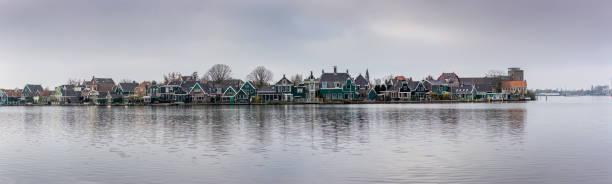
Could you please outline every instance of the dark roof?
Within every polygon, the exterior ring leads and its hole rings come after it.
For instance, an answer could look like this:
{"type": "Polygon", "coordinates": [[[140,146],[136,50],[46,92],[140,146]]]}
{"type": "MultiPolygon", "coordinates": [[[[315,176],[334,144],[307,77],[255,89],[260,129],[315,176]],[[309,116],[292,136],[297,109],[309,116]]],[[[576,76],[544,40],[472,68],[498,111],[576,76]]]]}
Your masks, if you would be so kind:
{"type": "Polygon", "coordinates": [[[113,84],[113,85],[115,84],[112,78],[93,78],[94,81],[98,84],[113,84]]]}
{"type": "Polygon", "coordinates": [[[350,75],[347,73],[323,73],[320,78],[320,82],[323,83],[325,82],[328,83],[328,87],[329,85],[334,83],[337,82],[342,86],[346,83],[347,79],[351,79],[350,75]]]}
{"type": "Polygon", "coordinates": [[[493,85],[496,83],[497,79],[498,78],[481,77],[478,77],[474,78],[460,78],[461,83],[463,84],[478,85],[485,84],[489,85],[493,85]]]}
{"type": "Polygon", "coordinates": [[[119,83],[120,88],[121,86],[122,91],[127,92],[131,92],[135,91],[134,89],[140,84],[133,82],[135,83],[119,83]]]}
{"type": "Polygon", "coordinates": [[[452,92],[455,94],[471,94],[472,89],[472,85],[460,85],[462,86],[454,87],[452,88],[452,92]]]}
{"type": "Polygon", "coordinates": [[[360,85],[362,86],[369,85],[369,81],[366,79],[360,74],[355,78],[355,85],[360,85]]]}
{"type": "Polygon", "coordinates": [[[205,84],[201,82],[195,81],[186,81],[181,84],[181,88],[183,88],[186,92],[190,92],[191,88],[193,88],[197,83],[202,89],[202,90],[206,92],[206,93],[210,93],[211,86],[209,84],[205,84]]]}
{"type": "Polygon", "coordinates": [[[410,81],[409,80],[408,85],[411,90],[413,90],[418,86],[419,82],[420,81],[410,81]]]}
{"type": "Polygon", "coordinates": [[[38,91],[42,91],[43,89],[41,85],[27,84],[26,85],[24,89],[27,88],[29,88],[32,93],[34,93],[38,91]]]}
{"type": "Polygon", "coordinates": [[[179,81],[172,81],[166,84],[167,85],[173,85],[180,86],[181,84],[181,82],[179,81]]]}
{"type": "Polygon", "coordinates": [[[276,93],[274,86],[268,85],[264,86],[261,86],[257,91],[258,94],[263,93],[268,93],[266,94],[272,93],[276,93]]]}
{"type": "Polygon", "coordinates": [[[180,86],[187,91],[191,90],[190,89],[190,88],[194,87],[196,83],[199,83],[195,81],[184,81],[186,82],[182,82],[180,86]]]}
{"type": "Polygon", "coordinates": [[[293,85],[293,82],[292,82],[283,75],[283,77],[274,85],[293,85]]]}
{"type": "Polygon", "coordinates": [[[240,90],[241,84],[242,86],[243,81],[239,79],[229,79],[231,80],[226,80],[218,84],[213,84],[212,87],[214,89],[210,90],[217,93],[224,93],[230,86],[235,90],[237,91],[240,90]],[[217,88],[221,88],[221,92],[217,91],[216,92],[217,88]]]}
{"type": "Polygon", "coordinates": [[[492,93],[493,91],[493,86],[485,84],[476,84],[475,87],[478,92],[483,92],[492,93]]]}
{"type": "Polygon", "coordinates": [[[80,92],[74,91],[74,86],[72,85],[63,85],[59,87],[60,92],[64,97],[68,97],[72,96],[75,97],[80,95],[80,92]]]}

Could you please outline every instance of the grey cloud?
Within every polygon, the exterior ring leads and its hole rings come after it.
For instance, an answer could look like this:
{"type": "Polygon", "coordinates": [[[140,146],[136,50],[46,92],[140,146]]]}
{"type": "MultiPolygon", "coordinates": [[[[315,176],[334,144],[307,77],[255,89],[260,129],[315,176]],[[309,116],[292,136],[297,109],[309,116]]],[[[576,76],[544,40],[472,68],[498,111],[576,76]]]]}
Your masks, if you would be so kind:
{"type": "Polygon", "coordinates": [[[479,76],[490,69],[503,70],[507,67],[518,66],[525,68],[529,86],[535,88],[583,88],[595,83],[608,83],[612,69],[610,49],[612,41],[611,3],[607,1],[474,1],[121,1],[84,1],[80,0],[38,1],[19,1],[0,1],[0,63],[15,69],[0,73],[0,87],[10,88],[29,83],[42,83],[46,85],[57,85],[72,77],[88,78],[92,75],[139,80],[161,79],[163,73],[171,71],[187,72],[198,71],[203,72],[214,63],[227,63],[234,67],[235,78],[244,78],[256,65],[263,65],[273,70],[276,75],[315,72],[337,65],[356,74],[368,68],[376,78],[393,73],[420,78],[453,70],[464,76],[479,76]]]}

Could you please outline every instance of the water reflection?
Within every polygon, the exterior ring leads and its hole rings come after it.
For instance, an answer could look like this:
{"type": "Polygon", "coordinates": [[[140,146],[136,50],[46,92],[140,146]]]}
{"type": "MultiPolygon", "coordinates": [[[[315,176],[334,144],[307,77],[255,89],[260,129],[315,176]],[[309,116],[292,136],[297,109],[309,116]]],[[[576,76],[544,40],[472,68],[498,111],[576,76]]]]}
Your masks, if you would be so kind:
{"type": "MultiPolygon", "coordinates": [[[[427,164],[453,163],[449,156],[463,157],[460,153],[466,147],[491,144],[520,145],[524,140],[527,111],[523,106],[504,108],[465,108],[445,105],[425,106],[397,105],[279,105],[275,106],[197,106],[151,107],[16,107],[0,115],[11,123],[1,123],[0,128],[14,137],[27,138],[24,147],[38,147],[37,140],[49,144],[45,151],[52,155],[74,155],[63,161],[88,163],[83,170],[100,171],[99,175],[87,176],[94,180],[118,173],[111,170],[121,168],[123,163],[131,163],[133,167],[174,169],[192,177],[199,176],[217,181],[226,181],[214,176],[226,172],[239,172],[252,166],[272,172],[295,169],[295,175],[301,168],[313,173],[326,172],[340,174],[354,182],[367,182],[371,177],[384,178],[401,177],[395,174],[411,164],[427,164]],[[361,178],[359,172],[347,172],[361,167],[392,168],[379,175],[361,178]],[[191,169],[219,164],[214,171],[209,170],[195,175],[191,169]],[[16,131],[14,124],[23,126],[23,132],[16,131]],[[344,163],[339,165],[328,165],[324,163],[344,163]],[[378,159],[381,163],[365,162],[378,159]],[[21,118],[15,118],[13,114],[21,114],[21,118]],[[109,170],[98,170],[102,166],[109,170]],[[309,165],[310,161],[319,165],[309,165]],[[377,164],[387,163],[382,167],[377,164]]],[[[125,175],[134,174],[133,169],[124,168],[125,175]]],[[[170,176],[168,181],[176,182],[181,180],[170,176]]],[[[132,179],[130,183],[139,183],[143,180],[132,179]]],[[[69,168],[64,175],[72,175],[69,168]]],[[[154,178],[159,177],[139,173],[154,178]]],[[[273,181],[268,178],[260,181],[273,181]]]]}
{"type": "Polygon", "coordinates": [[[260,153],[268,151],[268,147],[276,142],[297,145],[308,144],[310,148],[334,151],[340,151],[371,142],[373,137],[381,137],[390,141],[437,136],[452,141],[458,141],[460,135],[475,131],[485,131],[485,135],[491,138],[510,137],[517,141],[524,133],[526,110],[521,108],[485,109],[429,108],[377,107],[357,106],[307,105],[303,106],[205,106],[183,107],[67,107],[54,109],[50,112],[43,113],[44,108],[24,108],[23,123],[26,138],[44,134],[41,124],[46,122],[59,124],[64,135],[75,141],[87,136],[91,146],[98,148],[109,147],[114,151],[137,144],[153,144],[166,148],[168,152],[179,152],[184,149],[202,149],[206,152],[226,153],[233,147],[245,144],[252,153],[260,153]]]}

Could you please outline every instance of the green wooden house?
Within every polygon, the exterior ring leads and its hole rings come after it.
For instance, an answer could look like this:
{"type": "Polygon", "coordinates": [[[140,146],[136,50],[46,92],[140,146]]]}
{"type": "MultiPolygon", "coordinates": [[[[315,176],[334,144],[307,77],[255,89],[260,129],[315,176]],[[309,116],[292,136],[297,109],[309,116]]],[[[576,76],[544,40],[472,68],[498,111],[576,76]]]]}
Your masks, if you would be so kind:
{"type": "Polygon", "coordinates": [[[231,86],[229,86],[224,92],[222,95],[222,102],[226,102],[233,103],[235,102],[235,96],[237,93],[235,89],[231,86]]]}
{"type": "Polygon", "coordinates": [[[306,87],[303,83],[292,87],[292,95],[295,101],[306,101],[307,99],[308,92],[307,85],[306,87]]]}
{"type": "Polygon", "coordinates": [[[19,104],[22,102],[21,97],[21,89],[2,89],[3,93],[6,97],[5,101],[4,99],[4,104],[19,104]]]}
{"type": "Polygon", "coordinates": [[[257,95],[257,90],[251,82],[247,81],[240,87],[240,90],[243,90],[248,97],[251,98],[257,95]]]}
{"type": "Polygon", "coordinates": [[[182,83],[188,91],[189,97],[188,102],[191,103],[205,103],[210,101],[209,96],[210,91],[208,91],[205,87],[206,85],[199,82],[191,81],[187,82],[182,83]]]}
{"type": "Polygon", "coordinates": [[[282,79],[279,80],[274,86],[277,94],[279,94],[281,98],[281,100],[286,101],[292,101],[294,100],[293,95],[293,91],[295,90],[294,83],[291,81],[287,79],[285,75],[283,75],[282,79]]]}
{"type": "Polygon", "coordinates": [[[234,98],[236,103],[250,103],[251,101],[251,95],[244,91],[246,90],[240,89],[236,94],[234,98]]]}
{"type": "Polygon", "coordinates": [[[378,99],[379,97],[374,88],[370,88],[370,90],[368,92],[367,99],[369,100],[373,100],[371,101],[378,99]]]}
{"type": "Polygon", "coordinates": [[[342,73],[337,72],[337,67],[334,67],[333,73],[325,73],[323,70],[320,79],[321,86],[320,89],[320,93],[323,98],[327,100],[353,100],[359,97],[354,83],[348,72],[342,73]]]}
{"type": "Polygon", "coordinates": [[[351,100],[358,99],[358,93],[357,93],[355,85],[353,84],[351,79],[349,77],[344,83],[341,87],[342,88],[333,87],[335,88],[322,88],[321,87],[320,92],[324,98],[331,100],[351,100]]]}
{"type": "Polygon", "coordinates": [[[39,85],[27,84],[21,92],[21,100],[27,103],[31,103],[34,102],[33,96],[34,97],[38,91],[42,91],[43,89],[41,85],[39,85]]]}
{"type": "Polygon", "coordinates": [[[4,94],[4,90],[0,90],[0,104],[6,104],[7,100],[8,100],[8,96],[5,92],[4,94]]]}
{"type": "Polygon", "coordinates": [[[462,100],[474,100],[477,93],[477,92],[474,86],[472,85],[461,84],[460,86],[454,87],[453,86],[452,93],[457,99],[462,100]]]}

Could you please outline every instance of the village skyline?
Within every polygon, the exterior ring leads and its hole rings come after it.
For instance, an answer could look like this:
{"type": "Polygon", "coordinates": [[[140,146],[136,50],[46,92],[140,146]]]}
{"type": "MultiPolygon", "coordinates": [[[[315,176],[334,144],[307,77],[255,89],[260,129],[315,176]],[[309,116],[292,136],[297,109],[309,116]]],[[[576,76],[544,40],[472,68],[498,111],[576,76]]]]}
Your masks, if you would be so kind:
{"type": "MultiPolygon", "coordinates": [[[[129,75],[118,75],[122,77],[117,77],[110,75],[106,75],[105,73],[97,72],[83,76],[71,76],[63,80],[51,81],[44,79],[37,81],[27,81],[24,83],[14,85],[16,86],[11,86],[4,84],[0,84],[0,89],[11,89],[23,87],[23,84],[34,84],[51,87],[65,84],[69,80],[83,81],[90,80],[92,76],[97,76],[111,78],[117,81],[163,81],[164,76],[169,73],[173,73],[185,75],[190,75],[196,72],[201,76],[206,74],[207,68],[201,71],[195,70],[190,72],[188,71],[180,72],[182,71],[173,71],[162,73],[156,78],[149,78],[143,79],[130,77],[129,75]]],[[[573,88],[563,86],[551,87],[533,87],[530,81],[530,90],[586,90],[593,86],[607,86],[612,87],[612,77],[609,77],[609,81],[600,83],[595,82],[585,81],[583,87],[573,88]]],[[[370,72],[374,83],[376,79],[382,80],[394,76],[406,76],[421,80],[431,76],[434,77],[438,74],[434,73],[429,73],[424,76],[413,76],[406,74],[395,74],[383,71],[383,73],[377,73],[373,72],[370,72]]],[[[311,71],[320,74],[322,70],[328,69],[329,70],[338,66],[332,65],[316,70],[310,70],[305,72],[297,73],[275,72],[271,70],[273,75],[272,80],[279,80],[284,76],[282,75],[291,76],[300,75],[302,78],[308,75],[311,71]]],[[[487,73],[504,73],[504,71],[498,68],[494,68],[486,71],[476,72],[476,74],[470,75],[463,75],[466,76],[484,76],[489,74],[487,73]]],[[[244,80],[248,80],[249,73],[245,73],[244,75],[234,73],[235,70],[232,66],[232,74],[231,78],[244,80]]],[[[353,75],[365,74],[365,70],[371,70],[366,67],[364,71],[356,70],[349,70],[350,65],[345,68],[353,75]]],[[[449,72],[453,73],[464,74],[460,72],[454,71],[440,71],[439,73],[449,72]]],[[[525,77],[527,78],[531,75],[526,72],[525,77]]],[[[261,65],[252,67],[255,68],[261,65]]]]}
{"type": "MultiPolygon", "coordinates": [[[[190,76],[197,72],[199,78],[205,76],[208,70],[216,64],[211,64],[210,67],[202,70],[184,71],[169,71],[162,73],[157,77],[142,79],[138,79],[123,75],[120,77],[109,75],[105,75],[104,73],[96,72],[87,75],[83,77],[79,76],[68,77],[63,80],[55,81],[39,80],[41,81],[29,81],[12,87],[8,86],[2,86],[0,83],[0,88],[10,89],[13,88],[19,88],[23,87],[23,84],[33,84],[45,86],[56,86],[63,85],[70,81],[77,81],[81,82],[91,80],[92,77],[113,78],[116,82],[125,81],[152,81],[163,82],[165,76],[172,73],[184,76],[190,76]]],[[[462,72],[454,71],[442,71],[435,73],[428,74],[424,76],[413,76],[401,73],[396,74],[387,72],[380,74],[373,72],[368,68],[364,68],[359,70],[351,70],[349,66],[341,66],[344,71],[348,71],[351,76],[364,75],[366,71],[369,71],[373,84],[377,80],[383,81],[396,76],[403,76],[412,78],[416,80],[423,80],[429,77],[436,77],[441,73],[453,73],[462,74],[462,72]]],[[[324,70],[330,71],[339,66],[335,65],[331,65],[327,67],[323,67],[318,69],[310,70],[298,73],[290,73],[275,71],[269,68],[268,66],[259,65],[251,68],[252,69],[259,67],[263,67],[272,72],[272,76],[271,81],[283,79],[283,76],[292,77],[298,75],[303,78],[308,76],[312,72],[317,75],[321,75],[324,70]]],[[[505,68],[498,69],[492,69],[473,75],[462,75],[464,76],[479,77],[494,74],[500,75],[505,73],[505,68]]],[[[236,74],[234,67],[227,65],[230,70],[229,78],[248,81],[248,76],[253,71],[243,74],[236,74]]]]}
{"type": "Polygon", "coordinates": [[[411,76],[397,75],[389,75],[380,79],[372,79],[368,68],[364,73],[352,74],[348,69],[344,70],[334,66],[331,71],[322,69],[319,76],[312,71],[305,77],[301,75],[289,75],[283,74],[281,79],[274,81],[274,72],[261,65],[255,68],[243,80],[233,77],[232,68],[225,64],[215,64],[203,74],[196,72],[189,74],[170,72],[164,75],[162,81],[152,80],[139,81],[127,79],[118,80],[108,77],[92,76],[90,80],[69,79],[61,85],[50,88],[38,84],[26,83],[23,88],[0,89],[0,103],[11,105],[150,105],[213,104],[241,104],[314,103],[407,103],[418,102],[507,101],[523,101],[536,99],[535,93],[528,91],[528,84],[525,78],[525,71],[518,67],[510,67],[506,72],[491,70],[483,76],[473,77],[461,76],[454,72],[444,72],[436,77],[430,75],[422,79],[415,79],[411,76]]]}

